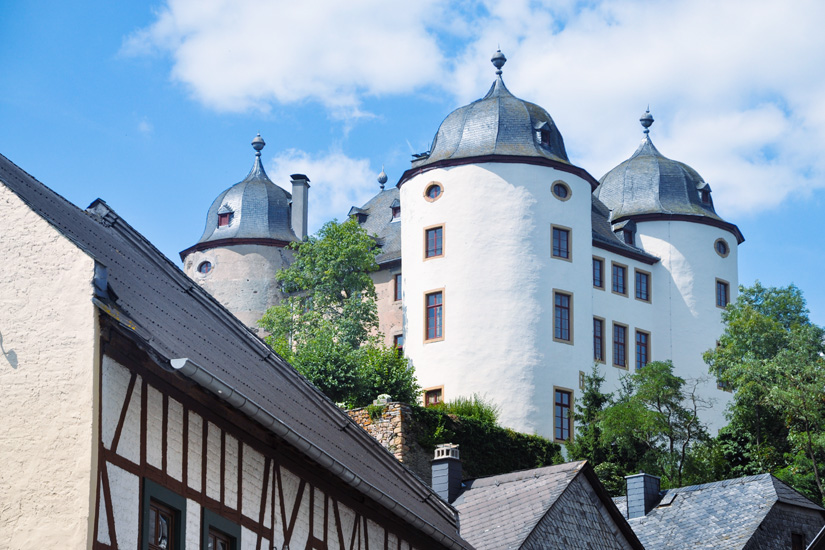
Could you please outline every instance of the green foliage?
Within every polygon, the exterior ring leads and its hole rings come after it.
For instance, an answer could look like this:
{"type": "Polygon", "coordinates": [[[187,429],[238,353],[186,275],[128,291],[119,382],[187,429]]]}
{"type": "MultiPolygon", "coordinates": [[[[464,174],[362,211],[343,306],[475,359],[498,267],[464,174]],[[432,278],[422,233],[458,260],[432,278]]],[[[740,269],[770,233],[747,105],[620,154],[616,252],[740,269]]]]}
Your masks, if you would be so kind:
{"type": "Polygon", "coordinates": [[[432,407],[412,406],[413,425],[417,431],[416,440],[426,451],[433,452],[436,444],[447,443],[455,443],[460,445],[462,464],[464,477],[468,479],[551,465],[563,462],[560,446],[542,437],[519,433],[512,430],[499,427],[487,421],[450,414],[432,407]]]}
{"type": "Polygon", "coordinates": [[[383,405],[377,405],[371,404],[366,406],[366,410],[370,418],[374,422],[380,420],[386,407],[383,405]]]}
{"type": "Polygon", "coordinates": [[[378,395],[384,393],[399,401],[415,402],[420,392],[411,363],[394,349],[383,344],[377,330],[378,324],[374,285],[368,273],[377,269],[375,243],[354,219],[343,223],[327,222],[317,234],[304,242],[290,245],[295,251],[294,262],[287,268],[279,271],[276,277],[287,296],[278,305],[268,309],[258,324],[269,333],[267,342],[313,384],[334,401],[353,407],[368,405],[378,395]]]}
{"type": "Polygon", "coordinates": [[[684,472],[693,458],[692,450],[695,445],[707,439],[706,429],[698,419],[699,411],[711,406],[698,397],[696,390],[699,381],[686,381],[673,373],[673,363],[669,362],[651,362],[642,369],[626,377],[624,389],[614,403],[604,409],[600,425],[602,432],[602,441],[616,445],[616,453],[625,468],[640,469],[660,476],[664,487],[677,487],[682,485],[684,472]]]}
{"type": "Polygon", "coordinates": [[[567,446],[569,457],[575,460],[587,460],[596,465],[605,463],[612,453],[610,445],[603,441],[600,423],[602,419],[604,408],[610,403],[612,396],[601,391],[605,378],[601,375],[597,364],[594,364],[589,375],[585,375],[584,382],[584,388],[580,396],[576,401],[574,417],[576,429],[575,437],[567,446]]]}
{"type": "Polygon", "coordinates": [[[460,397],[445,403],[440,403],[431,407],[449,414],[477,420],[481,422],[493,425],[498,425],[500,409],[498,405],[486,400],[481,396],[474,393],[472,397],[460,397]]]}
{"type": "Polygon", "coordinates": [[[812,479],[818,501],[825,499],[820,473],[825,455],[825,441],[821,435],[825,426],[825,401],[822,396],[825,385],[825,363],[823,359],[825,331],[810,322],[804,298],[800,290],[792,285],[782,288],[764,287],[757,282],[752,288],[740,288],[740,297],[722,314],[726,328],[717,348],[706,352],[705,360],[722,381],[736,391],[728,412],[730,422],[719,438],[722,451],[731,463],[730,473],[738,475],[771,471],[783,476],[804,492],[809,492],[812,479]]]}

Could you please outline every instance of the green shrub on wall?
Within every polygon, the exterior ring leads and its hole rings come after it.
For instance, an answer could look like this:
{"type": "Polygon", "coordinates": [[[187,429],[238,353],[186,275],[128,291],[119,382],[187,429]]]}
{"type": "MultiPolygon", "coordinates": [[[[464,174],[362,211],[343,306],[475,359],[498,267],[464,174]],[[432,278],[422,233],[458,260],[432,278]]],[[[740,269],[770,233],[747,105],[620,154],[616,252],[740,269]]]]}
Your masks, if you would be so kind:
{"type": "Polygon", "coordinates": [[[452,443],[459,445],[464,479],[470,479],[557,464],[563,462],[560,446],[542,437],[520,433],[501,427],[489,422],[449,414],[441,410],[412,405],[412,430],[417,441],[424,449],[432,454],[437,444],[452,443]]]}

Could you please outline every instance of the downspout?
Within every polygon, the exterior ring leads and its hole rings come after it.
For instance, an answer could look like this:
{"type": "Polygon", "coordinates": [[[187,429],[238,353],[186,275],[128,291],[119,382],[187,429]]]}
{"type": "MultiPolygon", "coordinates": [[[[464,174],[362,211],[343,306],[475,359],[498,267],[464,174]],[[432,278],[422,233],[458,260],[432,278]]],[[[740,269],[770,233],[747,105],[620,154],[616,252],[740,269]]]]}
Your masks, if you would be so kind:
{"type": "Polygon", "coordinates": [[[170,359],[171,366],[178,372],[219,397],[238,410],[261,424],[273,433],[317,462],[350,486],[392,511],[405,521],[446,546],[455,550],[466,550],[467,546],[462,545],[454,539],[441,532],[432,525],[422,519],[391,497],[369,484],[345,466],[256,404],[238,391],[186,358],[170,359]]]}

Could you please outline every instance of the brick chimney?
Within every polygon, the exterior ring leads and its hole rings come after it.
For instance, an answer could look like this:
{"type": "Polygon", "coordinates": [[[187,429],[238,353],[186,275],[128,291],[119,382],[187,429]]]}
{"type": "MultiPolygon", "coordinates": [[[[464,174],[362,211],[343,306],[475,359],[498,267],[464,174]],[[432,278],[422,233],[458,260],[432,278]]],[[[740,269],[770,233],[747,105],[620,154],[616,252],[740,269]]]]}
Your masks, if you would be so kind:
{"type": "Polygon", "coordinates": [[[441,498],[450,503],[456,499],[461,491],[462,479],[462,469],[459,454],[458,444],[447,444],[436,445],[435,455],[432,464],[432,488],[441,498]]]}
{"type": "Polygon", "coordinates": [[[627,493],[627,518],[629,519],[646,516],[658,503],[661,499],[660,492],[660,478],[644,473],[640,473],[635,475],[625,476],[627,493]]]}
{"type": "Polygon", "coordinates": [[[307,238],[308,213],[308,190],[310,186],[308,176],[301,174],[291,174],[292,192],[291,219],[291,225],[294,233],[301,241],[307,238]]]}

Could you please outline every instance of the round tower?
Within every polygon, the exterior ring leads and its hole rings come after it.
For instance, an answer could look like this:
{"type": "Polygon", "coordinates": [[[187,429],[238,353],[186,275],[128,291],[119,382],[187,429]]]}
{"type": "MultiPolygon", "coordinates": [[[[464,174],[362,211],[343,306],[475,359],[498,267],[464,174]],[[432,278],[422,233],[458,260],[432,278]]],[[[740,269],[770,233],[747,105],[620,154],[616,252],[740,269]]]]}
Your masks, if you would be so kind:
{"type": "Polygon", "coordinates": [[[738,269],[737,248],[745,240],[737,226],[722,219],[715,211],[709,184],[690,166],[663,156],[651,141],[649,131],[654,119],[648,109],[640,120],[644,133],[642,141],[631,157],[608,172],[602,179],[594,195],[610,209],[610,223],[616,232],[628,231],[639,247],[659,258],[662,269],[654,273],[651,292],[656,305],[654,326],[667,328],[658,332],[652,342],[652,356],[656,359],[672,359],[678,375],[688,378],[707,378],[702,395],[718,402],[707,419],[716,427],[724,426],[723,410],[729,396],[709,374],[701,353],[713,347],[722,331],[721,314],[726,304],[736,299],[738,286],[738,269]]]}
{"type": "Polygon", "coordinates": [[[500,76],[506,59],[500,51],[491,59],[497,70],[495,80],[486,96],[449,114],[438,129],[430,153],[419,155],[397,184],[400,190],[405,332],[404,352],[413,360],[420,383],[426,388],[425,402],[484,394],[501,406],[501,421],[507,426],[552,437],[554,432],[554,388],[577,388],[578,366],[592,364],[591,329],[591,194],[597,183],[586,171],[569,163],[561,135],[549,113],[539,106],[513,96],[500,76]]]}
{"type": "Polygon", "coordinates": [[[185,272],[208,291],[231,312],[248,326],[254,328],[266,309],[278,303],[280,295],[275,278],[276,272],[290,263],[293,254],[286,246],[306,236],[308,178],[300,174],[292,175],[293,193],[288,192],[276,185],[268,178],[261,161],[261,151],[266,144],[259,134],[251,143],[256,153],[252,168],[244,179],[220,193],[209,208],[203,234],[196,244],[180,253],[185,272]]]}

